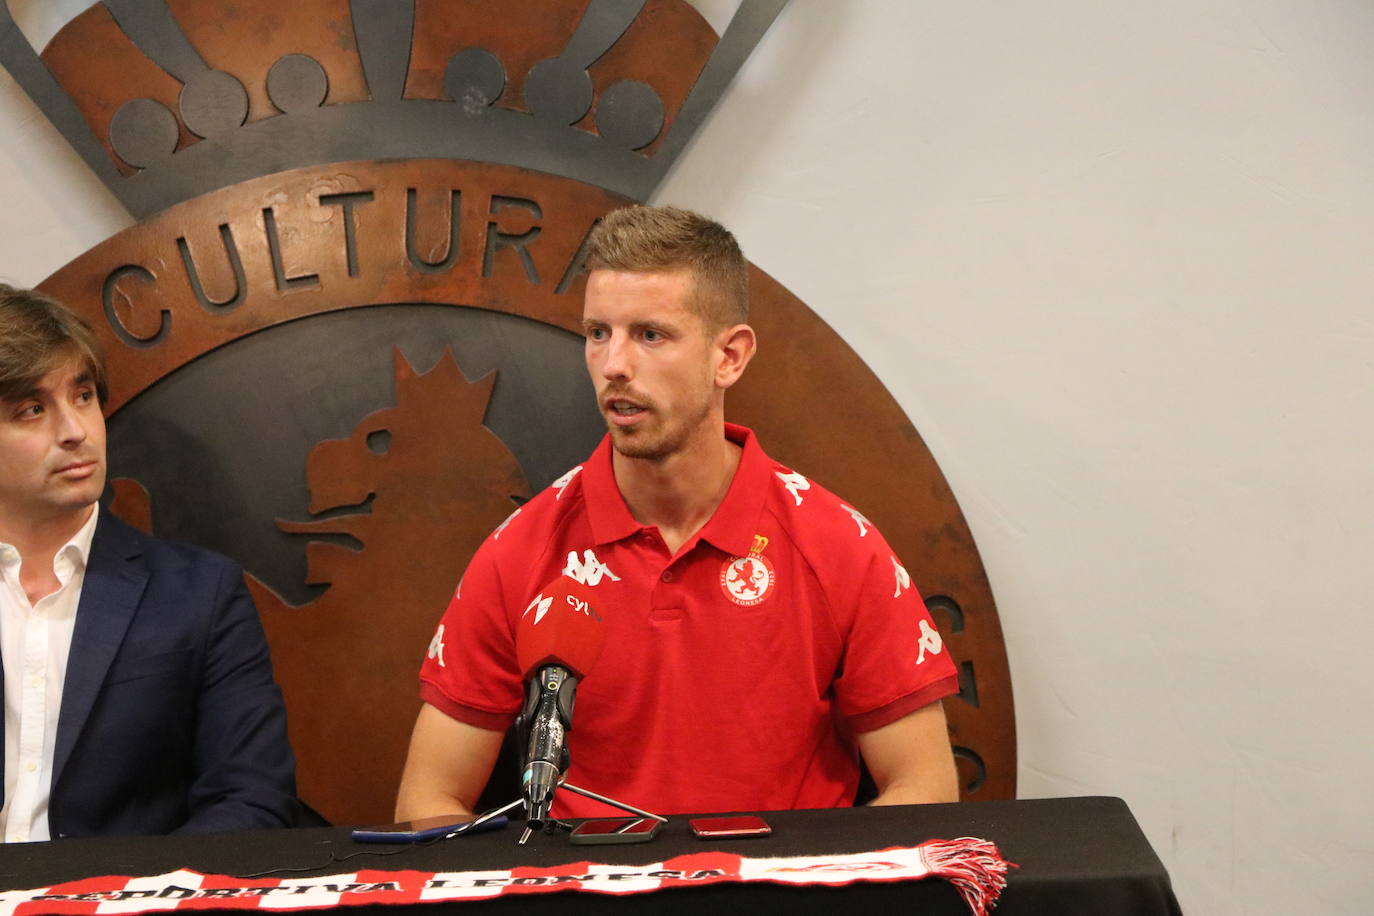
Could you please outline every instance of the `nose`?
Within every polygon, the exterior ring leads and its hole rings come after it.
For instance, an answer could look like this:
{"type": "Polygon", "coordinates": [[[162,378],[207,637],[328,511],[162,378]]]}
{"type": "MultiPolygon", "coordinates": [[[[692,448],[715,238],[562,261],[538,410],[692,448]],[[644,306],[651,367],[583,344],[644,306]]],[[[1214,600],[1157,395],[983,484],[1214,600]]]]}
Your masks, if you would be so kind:
{"type": "Polygon", "coordinates": [[[603,344],[603,358],[601,368],[601,373],[607,380],[629,380],[632,376],[633,365],[629,347],[628,336],[620,334],[615,334],[603,344]]]}
{"type": "Polygon", "coordinates": [[[70,405],[60,405],[55,408],[58,412],[58,419],[57,432],[59,440],[64,446],[73,446],[81,444],[87,437],[87,430],[82,417],[78,410],[70,405]]]}

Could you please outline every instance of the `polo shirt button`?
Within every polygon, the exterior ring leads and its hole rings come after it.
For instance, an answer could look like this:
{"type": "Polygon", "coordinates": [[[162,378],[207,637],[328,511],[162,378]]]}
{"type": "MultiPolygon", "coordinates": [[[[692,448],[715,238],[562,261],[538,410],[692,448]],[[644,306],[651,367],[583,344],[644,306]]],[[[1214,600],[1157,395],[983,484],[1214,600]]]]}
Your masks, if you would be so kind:
{"type": "Polygon", "coordinates": [[[674,573],[670,570],[665,570],[662,575],[661,578],[663,582],[672,582],[674,578],[674,573]]]}

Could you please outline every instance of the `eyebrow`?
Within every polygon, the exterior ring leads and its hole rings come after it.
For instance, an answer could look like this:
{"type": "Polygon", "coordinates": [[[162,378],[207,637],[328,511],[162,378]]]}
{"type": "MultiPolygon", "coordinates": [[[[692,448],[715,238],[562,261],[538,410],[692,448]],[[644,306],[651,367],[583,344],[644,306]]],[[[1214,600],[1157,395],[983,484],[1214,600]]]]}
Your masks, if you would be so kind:
{"type": "Polygon", "coordinates": [[[17,405],[25,401],[36,398],[40,394],[41,390],[37,384],[33,384],[28,387],[15,392],[10,396],[0,397],[0,402],[8,404],[17,405]]]}
{"type": "MultiPolygon", "coordinates": [[[[679,324],[671,321],[655,320],[639,321],[630,322],[628,326],[631,331],[642,331],[648,329],[657,329],[672,335],[680,335],[682,330],[679,324]]],[[[584,331],[597,327],[609,327],[608,323],[602,320],[583,318],[581,324],[584,331]]]]}
{"type": "Polygon", "coordinates": [[[678,322],[658,320],[653,321],[633,322],[630,326],[633,331],[641,331],[651,329],[660,331],[675,337],[682,336],[682,328],[678,322]]]}
{"type": "MultiPolygon", "coordinates": [[[[0,403],[12,404],[16,405],[27,400],[38,398],[44,390],[41,385],[36,382],[16,392],[11,396],[0,396],[0,403]]],[[[88,368],[79,373],[73,380],[73,386],[91,386],[95,384],[94,371],[88,368]]]]}

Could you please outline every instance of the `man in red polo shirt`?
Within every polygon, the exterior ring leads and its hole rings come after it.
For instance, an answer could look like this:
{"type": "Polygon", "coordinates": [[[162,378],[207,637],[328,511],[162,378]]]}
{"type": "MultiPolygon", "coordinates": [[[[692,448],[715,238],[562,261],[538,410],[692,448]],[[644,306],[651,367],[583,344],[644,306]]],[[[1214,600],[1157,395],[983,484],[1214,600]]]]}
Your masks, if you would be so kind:
{"type": "MultiPolygon", "coordinates": [[[[957,673],[909,576],[880,534],[857,509],[765,454],[750,430],[724,422],[724,396],[751,360],[757,341],[747,321],[747,265],[731,232],[697,214],[672,208],[633,207],[608,214],[590,241],[584,315],[586,361],[609,432],[594,454],[508,518],[475,554],[434,637],[421,672],[422,710],[416,724],[396,808],[399,819],[472,810],[525,693],[513,639],[520,619],[545,585],[564,572],[594,589],[605,620],[605,650],[578,688],[575,724],[568,737],[571,783],[659,813],[826,807],[852,803],[861,753],[878,787],[877,805],[957,800],[957,782],[940,698],[957,691],[957,673]]],[[[595,802],[567,792],[559,793],[553,813],[567,817],[614,813],[595,802]]]]}

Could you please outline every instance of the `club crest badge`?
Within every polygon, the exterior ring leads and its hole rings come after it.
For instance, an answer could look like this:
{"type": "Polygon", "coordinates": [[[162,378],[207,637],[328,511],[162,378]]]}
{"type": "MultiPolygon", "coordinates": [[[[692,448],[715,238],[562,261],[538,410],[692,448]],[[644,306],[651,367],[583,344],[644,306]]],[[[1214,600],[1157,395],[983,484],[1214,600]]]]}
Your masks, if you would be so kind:
{"type": "Polygon", "coordinates": [[[760,604],[770,595],[776,582],[776,573],[771,563],[764,556],[751,556],[745,557],[737,557],[728,561],[723,565],[720,579],[722,588],[728,598],[739,606],[750,607],[760,604]]]}
{"type": "Polygon", "coordinates": [[[732,558],[723,564],[720,576],[720,584],[726,596],[735,604],[745,607],[756,606],[765,600],[772,592],[776,583],[776,572],[771,562],[762,554],[768,543],[767,537],[755,534],[754,543],[748,556],[732,558]]]}

